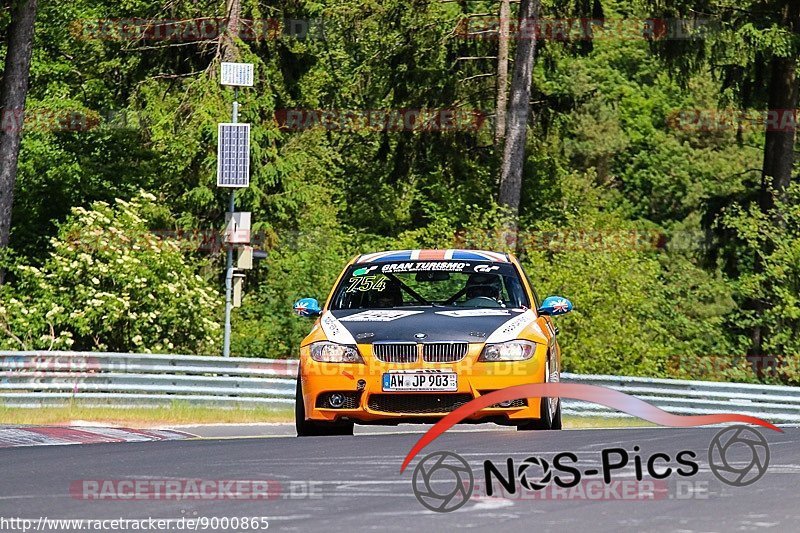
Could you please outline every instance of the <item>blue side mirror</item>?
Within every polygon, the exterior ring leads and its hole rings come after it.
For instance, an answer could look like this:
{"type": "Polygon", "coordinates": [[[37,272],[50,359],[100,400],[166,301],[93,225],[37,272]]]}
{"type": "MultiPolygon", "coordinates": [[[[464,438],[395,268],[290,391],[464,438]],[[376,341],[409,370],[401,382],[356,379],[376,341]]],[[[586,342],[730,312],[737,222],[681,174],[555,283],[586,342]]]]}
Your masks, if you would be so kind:
{"type": "Polygon", "coordinates": [[[554,316],[561,315],[568,313],[573,309],[573,304],[568,299],[558,296],[550,296],[545,299],[537,311],[540,315],[554,316]]]}
{"type": "Polygon", "coordinates": [[[294,303],[293,309],[298,316],[309,317],[316,317],[322,314],[322,310],[317,300],[313,298],[303,298],[294,303]]]}

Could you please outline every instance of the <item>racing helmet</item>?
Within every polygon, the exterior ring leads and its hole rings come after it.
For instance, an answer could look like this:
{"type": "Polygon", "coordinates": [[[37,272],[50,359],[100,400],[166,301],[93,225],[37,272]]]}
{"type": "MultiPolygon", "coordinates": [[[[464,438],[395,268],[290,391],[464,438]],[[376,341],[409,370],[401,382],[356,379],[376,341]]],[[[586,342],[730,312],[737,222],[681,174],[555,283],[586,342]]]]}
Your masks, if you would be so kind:
{"type": "Polygon", "coordinates": [[[501,299],[502,287],[502,282],[500,276],[496,274],[475,273],[470,275],[465,286],[465,295],[467,300],[479,297],[488,297],[499,301],[501,299]]]}
{"type": "Polygon", "coordinates": [[[398,307],[403,305],[403,300],[402,291],[399,285],[388,279],[382,291],[370,291],[371,295],[371,299],[374,307],[381,308],[389,308],[398,307]]]}

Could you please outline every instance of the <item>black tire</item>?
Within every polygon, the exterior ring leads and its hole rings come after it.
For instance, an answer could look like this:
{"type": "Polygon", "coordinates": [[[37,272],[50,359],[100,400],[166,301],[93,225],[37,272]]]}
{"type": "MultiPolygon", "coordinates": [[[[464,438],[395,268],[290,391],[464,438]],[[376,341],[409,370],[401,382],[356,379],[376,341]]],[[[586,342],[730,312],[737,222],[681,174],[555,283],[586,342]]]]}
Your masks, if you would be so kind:
{"type": "Polygon", "coordinates": [[[352,422],[325,423],[309,421],[305,419],[305,408],[300,377],[298,375],[296,389],[295,414],[296,431],[298,437],[318,436],[352,436],[354,427],[352,422]]]}
{"type": "Polygon", "coordinates": [[[555,413],[552,418],[551,423],[551,430],[561,430],[562,428],[561,402],[559,398],[557,407],[555,413]]]}
{"type": "Polygon", "coordinates": [[[552,416],[549,409],[549,398],[542,398],[541,403],[540,410],[543,415],[541,418],[532,420],[526,423],[517,426],[517,430],[522,431],[559,430],[562,430],[561,407],[561,403],[559,399],[555,413],[552,416]]]}
{"type": "MultiPolygon", "coordinates": [[[[542,397],[540,405],[540,418],[531,420],[517,426],[517,431],[548,430],[562,430],[561,404],[560,397],[557,401],[557,406],[553,414],[550,413],[549,398],[542,397]]],[[[546,381],[549,381],[549,372],[550,366],[548,360],[546,368],[546,381]]]]}
{"type": "Polygon", "coordinates": [[[538,419],[534,419],[517,426],[517,431],[551,430],[562,430],[561,403],[559,398],[555,413],[551,415],[548,403],[550,399],[542,397],[541,400],[540,412],[542,413],[542,417],[538,419]]]}

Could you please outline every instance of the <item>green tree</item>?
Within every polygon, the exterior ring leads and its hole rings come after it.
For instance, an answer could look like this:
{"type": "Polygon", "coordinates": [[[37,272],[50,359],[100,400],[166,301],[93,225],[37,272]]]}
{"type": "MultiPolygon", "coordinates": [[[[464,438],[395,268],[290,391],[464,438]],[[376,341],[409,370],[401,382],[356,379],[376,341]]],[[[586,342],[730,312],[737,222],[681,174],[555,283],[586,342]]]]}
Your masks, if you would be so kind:
{"type": "MultiPolygon", "coordinates": [[[[733,2],[726,0],[673,0],[644,2],[666,17],[688,17],[701,12],[705,18],[693,40],[666,39],[652,47],[670,61],[680,80],[686,83],[688,72],[707,69],[722,81],[722,101],[744,108],[751,106],[766,107],[768,119],[761,124],[764,134],[760,184],[755,191],[738,200],[756,201],[761,212],[773,216],[775,224],[782,225],[783,212],[774,208],[782,203],[794,173],[796,137],[795,117],[800,89],[800,80],[797,75],[797,60],[800,49],[800,3],[793,0],[781,0],[733,2]]],[[[752,354],[762,354],[773,332],[756,321],[750,330],[752,354]]],[[[743,302],[744,306],[756,315],[766,315],[771,312],[762,299],[753,299],[743,302]]],[[[772,252],[766,249],[754,257],[753,270],[758,275],[766,266],[759,260],[772,252]]],[[[746,278],[749,272],[739,272],[746,278]]]]}
{"type": "Polygon", "coordinates": [[[3,343],[5,347],[20,349],[68,347],[78,350],[191,353],[212,352],[220,342],[219,295],[198,272],[199,264],[188,257],[178,242],[152,234],[146,218],[159,212],[154,196],[144,192],[129,202],[117,200],[113,206],[104,202],[95,202],[90,210],[75,208],[72,215],[60,226],[58,237],[52,240],[52,251],[41,267],[19,265],[12,271],[16,282],[3,288],[0,321],[8,336],[3,343]]]}

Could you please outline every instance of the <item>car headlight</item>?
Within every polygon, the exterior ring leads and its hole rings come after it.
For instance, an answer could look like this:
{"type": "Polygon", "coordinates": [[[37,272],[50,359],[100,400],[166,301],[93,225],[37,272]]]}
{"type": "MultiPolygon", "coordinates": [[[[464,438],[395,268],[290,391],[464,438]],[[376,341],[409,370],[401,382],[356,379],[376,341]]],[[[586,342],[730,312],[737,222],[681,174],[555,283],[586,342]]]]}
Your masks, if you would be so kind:
{"type": "Polygon", "coordinates": [[[346,363],[365,363],[355,347],[324,341],[321,342],[316,342],[310,345],[310,355],[313,360],[319,362],[346,363]]]}
{"type": "Polygon", "coordinates": [[[536,343],[523,340],[515,340],[507,342],[489,345],[485,346],[478,360],[486,362],[499,361],[520,361],[529,359],[534,355],[536,348],[536,343]]]}

